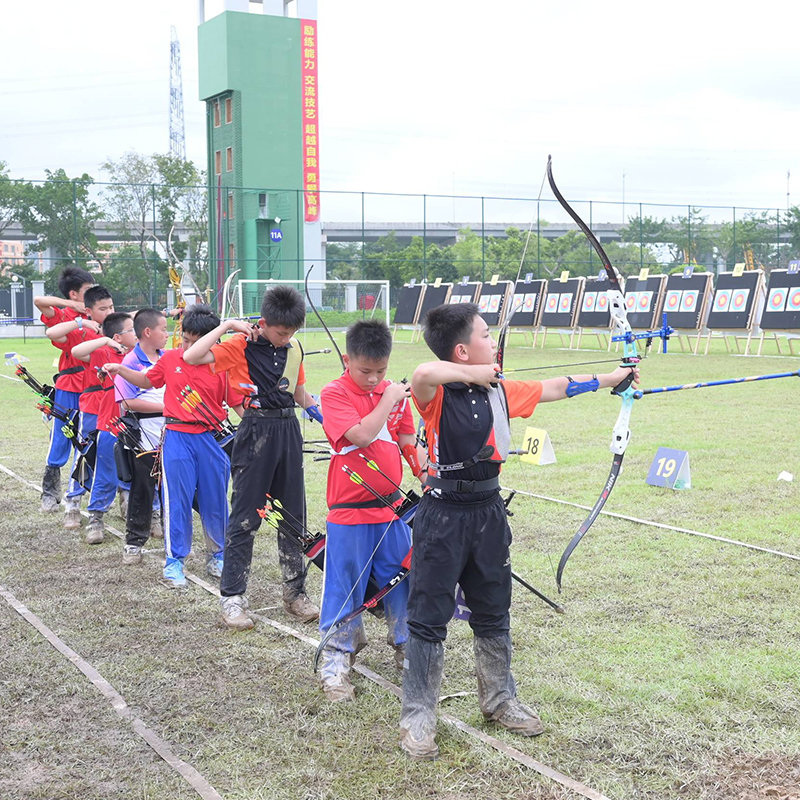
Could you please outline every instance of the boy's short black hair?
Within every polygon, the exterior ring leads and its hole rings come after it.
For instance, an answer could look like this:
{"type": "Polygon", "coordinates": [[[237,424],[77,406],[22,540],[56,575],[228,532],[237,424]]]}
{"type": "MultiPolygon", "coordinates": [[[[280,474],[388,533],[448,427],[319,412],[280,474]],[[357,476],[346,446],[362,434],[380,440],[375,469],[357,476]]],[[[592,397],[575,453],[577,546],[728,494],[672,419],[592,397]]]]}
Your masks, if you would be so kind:
{"type": "Polygon", "coordinates": [[[135,333],[138,339],[142,338],[143,333],[146,328],[153,328],[158,324],[159,320],[165,316],[162,311],[152,308],[143,308],[136,312],[134,316],[134,327],[135,333]]]}
{"type": "Polygon", "coordinates": [[[426,344],[440,360],[451,362],[454,348],[460,343],[466,344],[471,336],[475,319],[479,314],[477,305],[473,303],[459,303],[461,304],[443,305],[430,309],[423,320],[423,334],[426,344]]]}
{"type": "Polygon", "coordinates": [[[302,327],[305,319],[306,304],[302,295],[294,288],[287,286],[276,286],[275,288],[269,289],[265,292],[261,309],[261,316],[269,326],[281,326],[296,330],[302,327]]]}
{"type": "Polygon", "coordinates": [[[62,272],[58,281],[58,287],[63,297],[68,299],[70,291],[79,291],[81,287],[88,283],[93,285],[95,282],[93,276],[87,271],[78,267],[67,267],[62,272]]]}
{"type": "Polygon", "coordinates": [[[111,299],[113,300],[112,296],[108,289],[103,286],[98,284],[90,287],[86,291],[83,299],[84,305],[90,308],[92,307],[102,300],[111,299]]]}
{"type": "Polygon", "coordinates": [[[220,318],[209,305],[203,304],[195,304],[188,307],[184,312],[182,320],[182,328],[184,332],[198,336],[202,336],[210,332],[220,324],[220,318]]]}
{"type": "Polygon", "coordinates": [[[102,326],[102,331],[104,336],[111,338],[115,335],[121,333],[123,329],[131,318],[130,314],[126,312],[113,312],[104,319],[102,326]]]}
{"type": "Polygon", "coordinates": [[[392,348],[392,335],[387,325],[381,320],[374,319],[357,321],[349,326],[346,333],[346,352],[351,357],[360,357],[375,361],[388,358],[392,348]]]}

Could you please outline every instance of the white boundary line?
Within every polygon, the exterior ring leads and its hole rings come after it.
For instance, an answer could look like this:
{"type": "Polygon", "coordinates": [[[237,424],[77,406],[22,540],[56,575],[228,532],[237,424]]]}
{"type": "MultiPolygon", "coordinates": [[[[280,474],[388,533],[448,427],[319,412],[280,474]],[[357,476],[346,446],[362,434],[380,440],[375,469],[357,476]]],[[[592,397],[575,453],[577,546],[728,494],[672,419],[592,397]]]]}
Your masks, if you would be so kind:
{"type": "MultiPolygon", "coordinates": [[[[695,530],[669,525],[635,517],[603,510],[599,514],[614,518],[671,531],[678,532],[709,539],[793,560],[800,561],[800,555],[792,554],[781,551],[759,546],[728,538],[701,532],[695,530]]],[[[588,506],[522,490],[515,490],[511,487],[503,486],[503,491],[515,491],[517,494],[555,503],[591,511],[591,506],[588,506]]]]}
{"type": "MultiPolygon", "coordinates": [[[[223,800],[220,796],[198,771],[172,754],[168,744],[162,740],[139,719],[134,717],[124,700],[93,667],[65,644],[7,591],[0,585],[0,594],[57,649],[69,659],[110,701],[119,715],[132,723],[134,728],[160,756],[186,779],[204,800],[223,800]]],[[[611,800],[606,795],[577,781],[553,768],[534,759],[525,753],[451,715],[439,712],[439,717],[442,721],[458,729],[467,735],[480,741],[520,764],[590,800],[611,800]]],[[[260,622],[316,648],[320,641],[278,621],[259,614],[251,614],[260,622]]],[[[352,669],[400,699],[402,693],[400,687],[364,666],[357,664],[352,669]]],[[[212,595],[219,596],[219,590],[205,580],[187,572],[185,577],[212,595]]],[[[0,471],[29,487],[39,491],[38,485],[18,475],[0,463],[0,471]]],[[[121,532],[105,524],[106,529],[119,538],[125,538],[121,532]]]]}

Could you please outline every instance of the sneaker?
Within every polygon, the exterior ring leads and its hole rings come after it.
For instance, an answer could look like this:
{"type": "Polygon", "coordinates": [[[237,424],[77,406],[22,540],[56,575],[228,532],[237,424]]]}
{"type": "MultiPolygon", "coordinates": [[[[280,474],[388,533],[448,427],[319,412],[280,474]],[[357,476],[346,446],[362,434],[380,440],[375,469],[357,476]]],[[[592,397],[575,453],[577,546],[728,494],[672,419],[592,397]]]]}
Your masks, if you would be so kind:
{"type": "Polygon", "coordinates": [[[284,608],[286,612],[303,622],[311,622],[319,619],[320,610],[307,596],[303,591],[291,601],[284,600],[284,608]]]}
{"type": "Polygon", "coordinates": [[[331,702],[350,702],[355,700],[355,690],[349,679],[349,671],[354,659],[354,654],[329,648],[325,648],[322,653],[319,668],[319,678],[322,690],[327,700],[331,702]]]}
{"type": "Polygon", "coordinates": [[[155,539],[164,539],[164,534],[162,524],[161,510],[153,510],[151,518],[150,532],[150,536],[155,539]]]}
{"type": "Polygon", "coordinates": [[[216,578],[221,578],[223,569],[223,553],[218,553],[209,557],[206,564],[206,571],[209,576],[216,578]]]}
{"type": "Polygon", "coordinates": [[[435,741],[434,735],[432,734],[420,740],[415,739],[407,729],[401,729],[401,734],[400,747],[404,751],[414,760],[434,760],[439,754],[439,748],[435,741]]]}
{"type": "Polygon", "coordinates": [[[129,491],[124,489],[118,488],[117,493],[119,513],[120,517],[125,521],[127,518],[129,495],[129,491]]]}
{"type": "Polygon", "coordinates": [[[66,509],[64,519],[64,528],[72,530],[81,528],[80,498],[68,498],[66,501],[66,509]]]}
{"type": "Polygon", "coordinates": [[[244,595],[235,595],[233,596],[220,598],[221,616],[222,622],[228,627],[237,630],[248,630],[254,628],[254,621],[247,612],[249,605],[244,595]]]}
{"type": "Polygon", "coordinates": [[[167,562],[163,569],[163,582],[171,588],[178,589],[182,589],[187,587],[187,581],[184,572],[183,563],[181,559],[167,558],[167,562]]]}
{"type": "Polygon", "coordinates": [[[130,545],[126,544],[123,551],[122,562],[125,565],[133,565],[141,563],[143,555],[142,554],[142,546],[130,545]]]}
{"type": "Polygon", "coordinates": [[[531,708],[520,702],[517,698],[512,698],[501,715],[492,719],[495,723],[513,732],[526,736],[537,736],[544,732],[544,728],[536,712],[531,708]]]}
{"type": "Polygon", "coordinates": [[[103,511],[90,511],[89,521],[85,533],[85,539],[87,544],[98,544],[104,541],[103,511]]]}

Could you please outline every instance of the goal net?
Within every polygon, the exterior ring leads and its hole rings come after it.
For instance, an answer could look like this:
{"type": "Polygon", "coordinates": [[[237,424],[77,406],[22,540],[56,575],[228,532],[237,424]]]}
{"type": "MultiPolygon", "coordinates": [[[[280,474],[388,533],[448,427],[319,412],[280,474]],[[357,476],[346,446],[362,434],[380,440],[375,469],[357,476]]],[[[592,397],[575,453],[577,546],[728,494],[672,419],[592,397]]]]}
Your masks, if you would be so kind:
{"type": "MultiPolygon", "coordinates": [[[[384,320],[388,326],[390,322],[389,293],[389,281],[347,280],[318,280],[311,279],[308,284],[309,294],[320,315],[330,329],[344,329],[357,320],[375,318],[384,320]]],[[[264,293],[268,289],[277,285],[287,285],[295,288],[305,296],[304,281],[243,279],[239,281],[233,294],[234,301],[227,315],[245,318],[259,316],[264,293]]],[[[321,328],[307,300],[306,329],[321,328]]]]}

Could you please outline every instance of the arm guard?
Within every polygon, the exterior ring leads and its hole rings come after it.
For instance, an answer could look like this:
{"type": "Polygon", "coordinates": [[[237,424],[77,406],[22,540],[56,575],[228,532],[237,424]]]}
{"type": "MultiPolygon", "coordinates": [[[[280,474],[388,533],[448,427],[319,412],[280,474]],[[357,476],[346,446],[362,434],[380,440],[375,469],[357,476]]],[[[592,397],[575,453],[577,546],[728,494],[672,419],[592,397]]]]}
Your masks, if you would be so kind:
{"type": "Polygon", "coordinates": [[[419,462],[415,445],[411,444],[406,444],[401,449],[402,454],[410,468],[414,476],[418,478],[422,472],[422,469],[419,462]]]}
{"type": "Polygon", "coordinates": [[[593,375],[592,380],[584,382],[575,382],[572,377],[566,376],[569,383],[566,389],[566,396],[570,398],[586,392],[596,392],[599,387],[599,382],[596,375],[593,375]]]}

